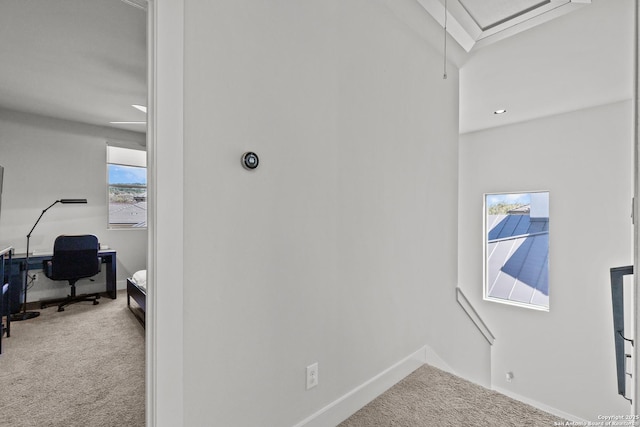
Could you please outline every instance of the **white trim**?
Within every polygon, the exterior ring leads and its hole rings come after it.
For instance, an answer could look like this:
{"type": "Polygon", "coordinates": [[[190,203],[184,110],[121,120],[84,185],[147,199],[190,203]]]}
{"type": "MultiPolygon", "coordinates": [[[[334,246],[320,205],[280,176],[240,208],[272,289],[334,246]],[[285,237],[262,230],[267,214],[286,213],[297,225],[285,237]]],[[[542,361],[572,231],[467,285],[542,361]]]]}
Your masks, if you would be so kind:
{"type": "Polygon", "coordinates": [[[146,352],[146,404],[146,426],[151,427],[182,427],[184,422],[183,347],[183,151],[184,19],[184,0],[149,0],[148,25],[149,54],[148,134],[148,219],[149,231],[147,272],[150,285],[147,295],[146,330],[147,347],[146,352]]]}
{"type": "Polygon", "coordinates": [[[485,296],[483,300],[512,306],[524,308],[544,312],[548,312],[550,311],[549,307],[542,306],[528,303],[521,302],[505,299],[495,297],[485,296]]]}
{"type": "Polygon", "coordinates": [[[459,376],[448,363],[443,360],[430,346],[426,346],[426,363],[431,366],[454,375],[459,376]]]}
{"type": "Polygon", "coordinates": [[[134,149],[111,145],[107,142],[106,150],[107,160],[107,164],[114,164],[147,168],[146,150],[139,148],[134,149]]]}
{"type": "MultiPolygon", "coordinates": [[[[470,52],[475,43],[475,35],[467,33],[467,31],[449,11],[447,14],[447,32],[466,52],[470,52]]],[[[436,21],[439,25],[444,27],[444,19],[445,7],[437,0],[416,0],[436,21]]]]}
{"type": "MultiPolygon", "coordinates": [[[[514,190],[512,191],[500,191],[483,193],[483,216],[482,237],[483,245],[482,249],[483,257],[483,300],[508,305],[545,312],[549,312],[551,304],[547,306],[533,304],[489,296],[491,290],[493,285],[489,285],[488,274],[488,258],[492,255],[487,252],[489,242],[488,237],[490,227],[487,222],[488,212],[487,200],[488,196],[498,195],[521,194],[527,194],[546,193],[550,195],[550,190],[532,190],[528,191],[520,190],[514,190]]],[[[498,239],[493,239],[492,241],[498,241],[498,239]]]]}
{"type": "Polygon", "coordinates": [[[475,48],[480,48],[487,45],[504,39],[571,12],[587,4],[591,4],[591,0],[551,0],[549,4],[535,9],[527,13],[488,30],[482,32],[476,40],[475,48]]]}
{"type": "MultiPolygon", "coordinates": [[[[153,283],[153,276],[155,269],[155,247],[156,222],[155,217],[156,203],[155,149],[156,142],[154,126],[156,122],[155,115],[155,56],[156,40],[155,31],[157,24],[155,0],[149,0],[147,8],[147,103],[148,107],[147,122],[147,171],[148,175],[147,182],[147,225],[148,231],[147,242],[147,277],[149,282],[153,283]]],[[[155,358],[156,348],[155,300],[155,293],[150,290],[147,295],[145,319],[145,388],[146,392],[145,399],[145,426],[150,427],[155,427],[156,411],[156,371],[157,363],[155,358]]]]}
{"type": "Polygon", "coordinates": [[[560,410],[532,399],[519,395],[508,390],[498,387],[492,387],[493,390],[504,395],[521,402],[546,412],[553,415],[557,416],[565,420],[572,421],[581,425],[588,425],[589,422],[586,420],[560,410]]]}
{"type": "MultiPolygon", "coordinates": [[[[634,158],[633,171],[633,180],[632,221],[634,228],[633,246],[634,270],[636,272],[640,271],[640,225],[640,162],[640,110],[639,106],[640,92],[640,86],[639,82],[640,76],[640,21],[640,7],[637,1],[634,4],[634,23],[633,96],[633,154],[634,158]]],[[[634,274],[633,280],[635,296],[633,300],[634,332],[634,339],[636,343],[640,342],[640,317],[639,313],[640,305],[640,292],[635,291],[640,285],[640,274],[634,274]]],[[[640,394],[640,383],[635,374],[633,378],[634,383],[633,387],[632,406],[632,414],[637,414],[639,409],[637,398],[640,394]]],[[[632,352],[633,374],[640,372],[640,361],[638,349],[634,346],[632,352]]]]}
{"type": "MultiPolygon", "coordinates": [[[[551,0],[548,4],[537,8],[527,13],[487,30],[482,30],[459,2],[452,2],[448,3],[447,24],[447,31],[464,50],[468,52],[498,41],[541,24],[591,3],[591,0],[551,0]]],[[[416,0],[440,25],[444,27],[444,0],[416,0]]]]}
{"type": "Polygon", "coordinates": [[[456,290],[457,297],[457,301],[482,334],[489,344],[494,345],[495,337],[467,298],[462,291],[460,287],[457,287],[456,290]]]}
{"type": "Polygon", "coordinates": [[[377,375],[355,388],[336,400],[298,423],[293,427],[316,427],[333,425],[337,425],[404,378],[426,362],[427,354],[427,347],[425,346],[406,357],[377,375]]]}

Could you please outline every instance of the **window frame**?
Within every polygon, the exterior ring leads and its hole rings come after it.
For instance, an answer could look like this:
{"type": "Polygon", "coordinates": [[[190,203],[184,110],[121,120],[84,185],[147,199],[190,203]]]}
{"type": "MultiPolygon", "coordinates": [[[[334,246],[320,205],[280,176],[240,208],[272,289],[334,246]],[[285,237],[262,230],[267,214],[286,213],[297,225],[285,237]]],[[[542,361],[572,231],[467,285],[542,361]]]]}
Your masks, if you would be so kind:
{"type": "MultiPolygon", "coordinates": [[[[483,300],[493,302],[547,312],[550,310],[549,261],[550,246],[549,219],[550,214],[549,209],[550,191],[546,190],[538,190],[532,191],[528,190],[526,191],[490,192],[483,194],[483,256],[482,260],[483,266],[483,300]],[[543,226],[543,231],[533,233],[529,233],[530,225],[526,233],[519,235],[515,234],[506,238],[516,239],[521,238],[527,239],[530,237],[546,235],[546,254],[545,261],[541,263],[546,272],[541,270],[541,274],[546,274],[546,294],[547,298],[546,305],[531,302],[538,287],[535,287],[532,292],[532,297],[529,302],[510,299],[513,292],[513,288],[507,298],[502,298],[490,295],[496,280],[490,280],[489,257],[493,254],[489,252],[490,243],[494,243],[497,239],[489,240],[490,226],[488,222],[489,218],[489,197],[494,196],[527,195],[538,194],[546,193],[546,206],[543,206],[543,215],[546,208],[546,226],[543,226]]],[[[514,252],[510,251],[504,263],[500,268],[501,273],[516,251],[514,252]]],[[[520,278],[511,276],[514,280],[514,287],[520,278]]],[[[531,221],[531,212],[529,211],[529,221],[531,221]]],[[[524,266],[526,261],[521,264],[524,266]]],[[[536,218],[545,218],[542,216],[536,218]]]]}
{"type": "Polygon", "coordinates": [[[145,171],[144,196],[146,201],[148,190],[148,171],[146,159],[147,152],[143,149],[139,149],[129,148],[111,145],[107,145],[106,169],[107,203],[107,230],[148,230],[148,209],[146,204],[144,210],[144,220],[135,224],[117,223],[112,223],[111,218],[111,187],[119,184],[112,184],[111,180],[110,169],[111,166],[120,166],[130,168],[139,168],[145,171]]]}

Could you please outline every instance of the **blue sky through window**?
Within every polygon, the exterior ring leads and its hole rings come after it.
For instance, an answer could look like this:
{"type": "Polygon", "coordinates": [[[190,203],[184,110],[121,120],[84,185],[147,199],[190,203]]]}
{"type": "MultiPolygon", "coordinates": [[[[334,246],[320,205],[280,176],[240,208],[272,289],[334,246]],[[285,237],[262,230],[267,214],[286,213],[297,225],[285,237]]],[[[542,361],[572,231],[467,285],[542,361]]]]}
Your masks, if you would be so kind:
{"type": "Polygon", "coordinates": [[[108,168],[109,184],[141,184],[146,185],[147,183],[146,168],[142,167],[128,166],[112,164],[108,164],[108,168]]]}

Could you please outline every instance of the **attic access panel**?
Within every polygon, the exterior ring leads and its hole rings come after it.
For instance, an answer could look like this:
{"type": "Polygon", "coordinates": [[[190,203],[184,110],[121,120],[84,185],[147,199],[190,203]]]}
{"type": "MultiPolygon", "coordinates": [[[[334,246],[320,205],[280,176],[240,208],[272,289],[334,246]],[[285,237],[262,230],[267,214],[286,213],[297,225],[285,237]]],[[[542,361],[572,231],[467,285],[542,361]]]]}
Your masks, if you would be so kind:
{"type": "Polygon", "coordinates": [[[447,31],[464,50],[468,52],[499,41],[576,10],[582,6],[590,4],[592,0],[416,0],[441,26],[444,26],[445,4],[447,5],[447,31]]]}
{"type": "Polygon", "coordinates": [[[550,3],[550,0],[460,0],[461,4],[480,28],[484,31],[527,13],[539,7],[550,3]]]}

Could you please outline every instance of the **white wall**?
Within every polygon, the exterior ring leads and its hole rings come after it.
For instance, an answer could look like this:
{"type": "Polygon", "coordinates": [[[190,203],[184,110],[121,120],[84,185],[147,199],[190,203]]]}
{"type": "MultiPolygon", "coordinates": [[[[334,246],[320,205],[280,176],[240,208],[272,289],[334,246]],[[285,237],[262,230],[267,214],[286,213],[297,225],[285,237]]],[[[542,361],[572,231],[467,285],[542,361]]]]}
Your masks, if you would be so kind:
{"type": "Polygon", "coordinates": [[[459,247],[459,277],[461,286],[497,338],[492,350],[492,387],[582,419],[597,421],[597,415],[630,413],[630,405],[616,393],[609,268],[632,264],[632,227],[630,223],[632,188],[632,105],[630,101],[616,103],[503,127],[462,135],[460,140],[459,247]],[[485,192],[519,192],[534,190],[550,190],[550,310],[546,313],[482,300],[482,199],[485,192]],[[505,374],[508,370],[514,373],[513,382],[506,382],[505,374]]]}
{"type": "MultiPolygon", "coordinates": [[[[442,80],[442,56],[406,27],[381,0],[302,2],[288,0],[259,2],[230,0],[211,2],[185,1],[184,283],[184,425],[215,426],[292,425],[333,402],[424,345],[448,355],[467,345],[461,334],[484,340],[455,303],[456,281],[458,74],[450,65],[448,80],[442,80]],[[305,366],[319,362],[319,387],[305,392],[305,366]],[[249,149],[258,153],[261,164],[251,173],[240,167],[240,156],[249,149]]],[[[469,348],[459,359],[474,359],[476,353],[469,348]]]]}
{"type": "MultiPolygon", "coordinates": [[[[45,213],[30,238],[30,251],[51,252],[55,236],[62,234],[91,233],[97,235],[101,243],[117,250],[117,276],[119,288],[123,286],[126,278],[138,270],[146,267],[147,230],[107,230],[106,141],[118,141],[122,145],[143,148],[145,135],[4,110],[0,110],[0,165],[5,167],[2,207],[0,219],[0,243],[13,246],[18,254],[26,251],[26,236],[42,211],[59,198],[87,198],[87,205],[56,205],[45,213]]],[[[29,301],[65,296],[68,292],[68,283],[53,282],[40,275],[28,294],[29,301]]],[[[88,292],[104,290],[104,271],[91,286],[82,287],[88,292]]]]}

